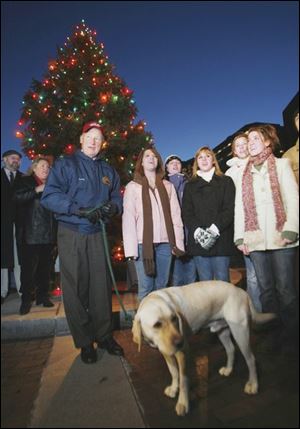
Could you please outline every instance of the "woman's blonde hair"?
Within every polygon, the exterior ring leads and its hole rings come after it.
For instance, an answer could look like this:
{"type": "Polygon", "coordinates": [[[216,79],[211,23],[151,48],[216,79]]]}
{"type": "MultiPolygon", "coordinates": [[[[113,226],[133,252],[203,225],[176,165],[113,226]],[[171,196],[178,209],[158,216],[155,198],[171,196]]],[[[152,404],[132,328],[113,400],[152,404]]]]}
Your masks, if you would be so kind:
{"type": "Polygon", "coordinates": [[[50,163],[48,159],[44,157],[36,157],[32,162],[32,163],[28,169],[26,173],[27,176],[33,175],[34,174],[34,170],[37,165],[42,161],[46,161],[49,165],[50,167],[50,163]]]}
{"type": "Polygon", "coordinates": [[[200,153],[203,152],[210,155],[213,159],[213,165],[215,168],[215,174],[219,176],[222,176],[223,174],[220,168],[215,154],[213,151],[213,150],[206,146],[199,148],[196,153],[195,156],[193,164],[193,172],[192,177],[196,177],[197,176],[197,172],[199,169],[197,160],[200,153]]]}
{"type": "Polygon", "coordinates": [[[248,137],[250,132],[256,131],[257,132],[262,136],[264,142],[265,141],[270,141],[270,147],[274,153],[277,146],[280,144],[276,129],[275,127],[269,124],[263,124],[265,125],[253,126],[247,131],[248,137]]]}

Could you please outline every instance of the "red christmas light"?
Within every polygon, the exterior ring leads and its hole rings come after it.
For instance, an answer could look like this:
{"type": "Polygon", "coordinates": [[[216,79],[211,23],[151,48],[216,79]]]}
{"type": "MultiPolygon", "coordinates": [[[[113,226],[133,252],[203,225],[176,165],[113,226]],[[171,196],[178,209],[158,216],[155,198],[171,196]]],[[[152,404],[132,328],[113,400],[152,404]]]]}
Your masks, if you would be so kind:
{"type": "Polygon", "coordinates": [[[57,297],[62,295],[62,289],[58,286],[52,291],[51,295],[57,297]]]}
{"type": "Polygon", "coordinates": [[[134,92],[127,87],[125,87],[121,89],[121,93],[125,96],[129,96],[134,92]]]}
{"type": "Polygon", "coordinates": [[[69,144],[65,147],[64,152],[64,153],[70,155],[74,153],[76,149],[75,145],[71,144],[69,144]]]}

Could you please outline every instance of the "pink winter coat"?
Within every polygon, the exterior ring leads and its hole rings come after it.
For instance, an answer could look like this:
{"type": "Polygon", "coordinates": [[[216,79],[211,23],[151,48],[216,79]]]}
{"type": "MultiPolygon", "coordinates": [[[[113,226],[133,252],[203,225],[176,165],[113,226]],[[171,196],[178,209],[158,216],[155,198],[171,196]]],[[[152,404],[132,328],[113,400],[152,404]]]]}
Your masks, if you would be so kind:
{"type": "MultiPolygon", "coordinates": [[[[142,194],[142,185],[132,181],[125,188],[123,207],[122,227],[123,231],[123,240],[125,257],[138,257],[138,244],[141,244],[143,240],[143,217],[142,194]]],[[[169,242],[164,217],[161,201],[157,189],[155,189],[154,194],[150,191],[150,196],[152,208],[153,228],[153,243],[164,243],[169,242]]],[[[175,188],[169,181],[163,180],[164,185],[167,191],[170,201],[171,214],[176,242],[176,245],[179,249],[184,250],[184,236],[183,225],[181,217],[181,211],[175,188]]]]}

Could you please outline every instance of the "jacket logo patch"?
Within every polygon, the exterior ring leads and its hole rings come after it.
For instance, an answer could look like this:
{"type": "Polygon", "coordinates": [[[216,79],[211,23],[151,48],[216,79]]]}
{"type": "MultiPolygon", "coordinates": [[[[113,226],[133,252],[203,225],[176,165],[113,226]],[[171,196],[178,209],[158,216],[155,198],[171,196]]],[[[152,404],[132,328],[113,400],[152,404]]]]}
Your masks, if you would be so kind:
{"type": "Polygon", "coordinates": [[[111,184],[110,180],[108,176],[104,176],[102,179],[102,183],[105,185],[110,185],[111,184]]]}

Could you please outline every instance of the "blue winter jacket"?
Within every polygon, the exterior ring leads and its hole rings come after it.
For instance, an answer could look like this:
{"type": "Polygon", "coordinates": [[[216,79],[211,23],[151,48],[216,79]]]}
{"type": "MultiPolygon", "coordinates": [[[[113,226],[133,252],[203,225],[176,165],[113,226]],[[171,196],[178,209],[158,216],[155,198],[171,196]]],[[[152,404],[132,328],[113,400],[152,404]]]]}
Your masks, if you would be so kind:
{"type": "Polygon", "coordinates": [[[47,209],[55,213],[55,216],[60,224],[84,234],[89,234],[97,232],[101,230],[101,226],[92,224],[88,219],[79,217],[75,214],[78,209],[82,207],[96,207],[109,201],[115,203],[118,207],[119,214],[122,212],[122,199],[120,191],[120,179],[115,169],[105,162],[99,156],[94,160],[79,150],[73,155],[64,157],[57,160],[51,170],[42,196],[41,203],[47,209]]]}
{"type": "Polygon", "coordinates": [[[178,198],[181,207],[182,207],[182,203],[183,195],[184,188],[187,181],[186,177],[181,173],[177,173],[177,174],[168,175],[167,179],[174,185],[178,198]]]}

